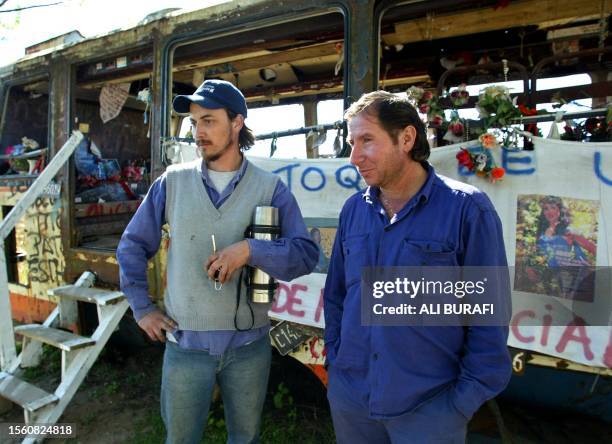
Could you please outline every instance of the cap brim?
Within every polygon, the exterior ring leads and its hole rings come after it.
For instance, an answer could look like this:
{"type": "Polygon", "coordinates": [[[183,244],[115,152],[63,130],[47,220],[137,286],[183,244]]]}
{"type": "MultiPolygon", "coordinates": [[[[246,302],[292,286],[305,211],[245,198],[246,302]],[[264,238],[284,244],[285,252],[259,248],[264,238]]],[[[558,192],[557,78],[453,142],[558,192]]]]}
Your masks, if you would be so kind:
{"type": "Polygon", "coordinates": [[[216,101],[209,97],[204,97],[199,95],[193,94],[195,95],[179,95],[174,98],[173,103],[173,108],[176,113],[182,114],[186,114],[190,112],[190,108],[191,102],[205,108],[213,109],[226,108],[226,106],[216,101]]]}

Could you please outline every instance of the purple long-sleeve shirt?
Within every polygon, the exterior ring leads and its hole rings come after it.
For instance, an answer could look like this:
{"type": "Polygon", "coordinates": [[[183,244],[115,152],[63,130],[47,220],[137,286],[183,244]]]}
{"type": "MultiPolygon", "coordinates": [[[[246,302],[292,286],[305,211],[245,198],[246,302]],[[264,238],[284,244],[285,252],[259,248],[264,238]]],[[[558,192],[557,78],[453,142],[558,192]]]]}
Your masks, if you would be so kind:
{"type": "MultiPolygon", "coordinates": [[[[153,184],[123,234],[117,250],[117,257],[120,267],[120,277],[121,289],[125,294],[137,320],[141,319],[147,314],[158,309],[153,303],[148,294],[147,271],[147,261],[155,255],[161,242],[161,230],[165,220],[166,184],[165,172],[153,184]]],[[[271,205],[278,208],[281,227],[281,235],[276,241],[248,239],[250,250],[249,265],[260,269],[281,280],[290,280],[302,275],[310,273],[317,263],[319,249],[310,237],[295,198],[283,182],[279,180],[273,194],[271,205]]],[[[254,341],[268,332],[268,326],[246,331],[225,330],[221,331],[199,331],[175,330],[172,334],[182,348],[205,350],[214,355],[219,355],[232,348],[254,341]]],[[[226,188],[220,193],[213,187],[205,161],[202,166],[202,174],[203,184],[212,203],[218,208],[226,201],[242,178],[249,164],[244,158],[241,166],[226,188]]]]}

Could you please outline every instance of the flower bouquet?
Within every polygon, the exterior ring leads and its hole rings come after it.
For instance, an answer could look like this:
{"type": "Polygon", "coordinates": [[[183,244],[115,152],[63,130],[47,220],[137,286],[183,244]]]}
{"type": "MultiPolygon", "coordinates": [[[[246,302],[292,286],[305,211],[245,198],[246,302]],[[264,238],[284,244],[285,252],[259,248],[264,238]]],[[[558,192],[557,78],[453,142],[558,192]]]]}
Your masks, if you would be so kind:
{"type": "Polygon", "coordinates": [[[406,92],[409,100],[421,114],[426,114],[429,125],[434,128],[438,128],[443,126],[445,122],[444,113],[441,106],[440,106],[438,97],[431,92],[415,86],[411,86],[406,92]]]}
{"type": "Polygon", "coordinates": [[[495,148],[499,148],[499,142],[494,134],[488,132],[481,135],[479,139],[481,146],[468,149],[462,147],[456,157],[458,161],[459,165],[471,172],[474,172],[477,176],[489,178],[491,182],[495,182],[503,178],[505,174],[505,169],[497,165],[493,156],[492,152],[495,148]]]}

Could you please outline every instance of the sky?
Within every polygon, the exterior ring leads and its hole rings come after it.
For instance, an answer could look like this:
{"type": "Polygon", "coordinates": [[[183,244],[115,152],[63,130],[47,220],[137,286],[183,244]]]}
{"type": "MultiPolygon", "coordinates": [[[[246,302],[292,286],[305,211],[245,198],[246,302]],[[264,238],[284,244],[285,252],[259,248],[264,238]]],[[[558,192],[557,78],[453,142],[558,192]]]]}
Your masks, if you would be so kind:
{"type": "Polygon", "coordinates": [[[72,31],[77,29],[85,38],[107,33],[112,30],[128,27],[137,23],[150,13],[168,8],[180,8],[191,10],[225,2],[227,0],[8,0],[0,9],[0,67],[11,63],[24,55],[26,47],[72,31]],[[6,10],[35,5],[58,3],[60,4],[44,7],[23,10],[19,12],[1,12],[6,10]]]}

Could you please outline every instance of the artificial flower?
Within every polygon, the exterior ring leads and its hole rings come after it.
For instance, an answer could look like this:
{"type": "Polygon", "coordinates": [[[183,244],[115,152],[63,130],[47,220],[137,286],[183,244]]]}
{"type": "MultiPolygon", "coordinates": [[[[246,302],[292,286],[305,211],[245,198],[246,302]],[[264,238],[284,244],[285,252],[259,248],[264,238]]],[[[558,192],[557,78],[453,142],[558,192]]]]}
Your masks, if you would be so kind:
{"type": "MultiPolygon", "coordinates": [[[[523,116],[533,116],[538,114],[537,108],[530,108],[522,103],[518,105],[519,110],[523,116]]],[[[529,132],[535,136],[540,136],[540,132],[538,128],[536,123],[529,123],[525,125],[525,131],[529,132]]]]}
{"type": "Polygon", "coordinates": [[[495,167],[491,169],[490,174],[492,181],[494,182],[501,179],[505,174],[505,169],[502,167],[495,167]]]}
{"type": "Polygon", "coordinates": [[[427,101],[429,101],[433,99],[433,93],[430,91],[424,91],[422,95],[422,100],[427,101]]]}
{"type": "Polygon", "coordinates": [[[419,106],[419,112],[422,114],[426,114],[430,111],[431,107],[427,104],[423,104],[419,106]]]}
{"type": "Polygon", "coordinates": [[[496,137],[493,134],[489,133],[483,133],[479,138],[479,140],[483,147],[489,149],[496,148],[500,145],[499,144],[496,137]]]}
{"type": "Polygon", "coordinates": [[[456,157],[460,165],[463,166],[469,170],[473,170],[474,166],[471,155],[467,149],[463,148],[461,148],[461,150],[457,153],[456,157]]]}
{"type": "Polygon", "coordinates": [[[407,91],[406,93],[408,97],[409,100],[415,104],[416,104],[421,101],[425,91],[421,88],[415,86],[411,86],[407,91]]]}
{"type": "Polygon", "coordinates": [[[464,126],[462,122],[457,120],[456,121],[452,121],[448,126],[449,131],[451,131],[453,135],[457,136],[458,137],[462,137],[464,134],[464,126]]]}
{"type": "Polygon", "coordinates": [[[430,120],[431,125],[434,127],[438,127],[442,125],[444,121],[444,118],[440,115],[434,115],[430,120]]]}
{"type": "Polygon", "coordinates": [[[443,111],[439,103],[438,97],[434,93],[412,85],[406,92],[408,99],[421,114],[426,114],[427,116],[426,122],[428,122],[433,126],[440,127],[444,124],[443,111]]]}
{"type": "Polygon", "coordinates": [[[468,103],[469,99],[469,94],[466,89],[466,84],[461,84],[458,88],[453,90],[450,94],[450,99],[454,107],[460,107],[468,103]]]}
{"type": "Polygon", "coordinates": [[[520,117],[521,114],[516,105],[517,96],[514,99],[510,97],[509,89],[502,86],[489,86],[481,91],[479,95],[479,99],[476,106],[480,116],[484,121],[485,128],[502,128],[511,124],[515,118],[520,117]]]}

